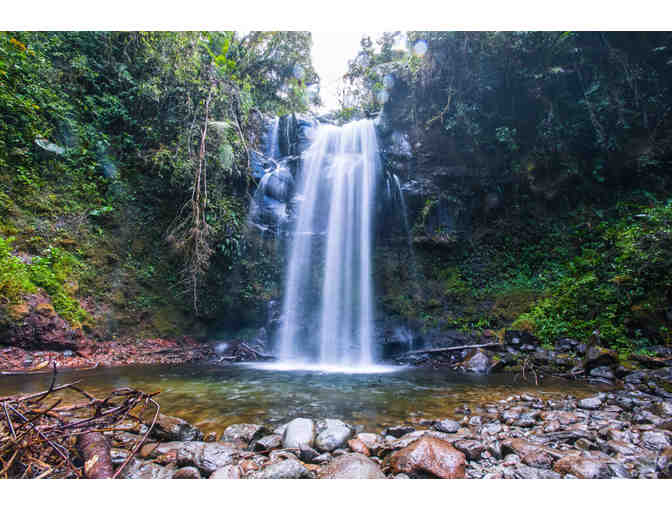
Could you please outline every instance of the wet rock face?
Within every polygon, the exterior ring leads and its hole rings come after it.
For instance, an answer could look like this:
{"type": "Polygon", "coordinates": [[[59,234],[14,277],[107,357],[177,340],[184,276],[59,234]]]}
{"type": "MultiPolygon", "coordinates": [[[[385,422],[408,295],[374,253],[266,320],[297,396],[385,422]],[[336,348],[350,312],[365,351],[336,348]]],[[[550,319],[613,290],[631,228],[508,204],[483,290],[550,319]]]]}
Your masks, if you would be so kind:
{"type": "Polygon", "coordinates": [[[335,458],[321,470],[319,478],[328,479],[381,479],[386,477],[378,465],[367,457],[358,453],[345,454],[335,458]]]}
{"type": "Polygon", "coordinates": [[[404,473],[417,475],[430,474],[440,478],[448,479],[465,478],[466,455],[451,446],[448,442],[429,436],[425,436],[391,455],[389,462],[390,468],[395,473],[404,473]]]}
{"type": "Polygon", "coordinates": [[[191,466],[187,466],[179,469],[173,474],[172,479],[201,479],[200,473],[197,468],[191,466]]]}
{"type": "Polygon", "coordinates": [[[353,432],[351,428],[342,421],[333,419],[328,419],[318,422],[318,434],[315,440],[315,448],[321,452],[330,452],[344,445],[348,439],[352,436],[353,432]]]}
{"type": "Polygon", "coordinates": [[[162,441],[200,441],[204,438],[202,432],[186,421],[180,418],[161,414],[160,413],[151,434],[156,439],[162,441]]]}
{"type": "Polygon", "coordinates": [[[316,432],[315,424],[312,420],[304,418],[296,418],[287,424],[283,435],[282,444],[284,448],[301,448],[301,446],[308,446],[312,447],[314,444],[316,432]]]}

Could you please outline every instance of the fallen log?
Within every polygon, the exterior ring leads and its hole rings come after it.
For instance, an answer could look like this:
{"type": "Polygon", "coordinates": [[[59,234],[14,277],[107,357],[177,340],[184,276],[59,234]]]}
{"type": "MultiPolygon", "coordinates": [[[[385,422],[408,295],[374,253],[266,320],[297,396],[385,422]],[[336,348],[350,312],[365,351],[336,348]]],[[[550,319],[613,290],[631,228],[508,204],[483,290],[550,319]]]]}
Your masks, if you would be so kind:
{"type": "Polygon", "coordinates": [[[114,474],[110,452],[110,447],[104,435],[99,432],[87,432],[77,436],[77,447],[81,455],[84,462],[84,477],[90,479],[105,479],[112,478],[114,474]]]}
{"type": "Polygon", "coordinates": [[[420,354],[427,354],[453,351],[457,351],[465,349],[478,348],[499,346],[503,345],[497,342],[496,342],[491,343],[483,344],[466,345],[450,347],[438,348],[426,349],[409,351],[397,357],[404,357],[409,355],[420,354]]]}

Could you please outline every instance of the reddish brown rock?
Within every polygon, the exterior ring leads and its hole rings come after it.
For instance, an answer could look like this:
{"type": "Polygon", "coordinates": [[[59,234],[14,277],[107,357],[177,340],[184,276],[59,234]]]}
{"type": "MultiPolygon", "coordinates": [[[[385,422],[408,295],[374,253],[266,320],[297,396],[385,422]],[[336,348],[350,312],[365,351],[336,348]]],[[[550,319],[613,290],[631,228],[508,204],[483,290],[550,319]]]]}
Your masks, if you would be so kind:
{"type": "Polygon", "coordinates": [[[362,454],[366,456],[370,456],[370,451],[364,443],[358,439],[350,439],[347,444],[353,452],[362,454]]]}
{"type": "Polygon", "coordinates": [[[447,442],[431,436],[425,436],[406,447],[392,454],[389,460],[389,465],[394,473],[432,474],[440,478],[448,479],[465,478],[466,457],[463,453],[453,447],[447,442]]]}
{"type": "Polygon", "coordinates": [[[571,474],[582,479],[610,478],[610,473],[607,465],[603,459],[587,457],[583,457],[578,454],[574,454],[563,457],[554,463],[553,470],[561,474],[571,474]]]}

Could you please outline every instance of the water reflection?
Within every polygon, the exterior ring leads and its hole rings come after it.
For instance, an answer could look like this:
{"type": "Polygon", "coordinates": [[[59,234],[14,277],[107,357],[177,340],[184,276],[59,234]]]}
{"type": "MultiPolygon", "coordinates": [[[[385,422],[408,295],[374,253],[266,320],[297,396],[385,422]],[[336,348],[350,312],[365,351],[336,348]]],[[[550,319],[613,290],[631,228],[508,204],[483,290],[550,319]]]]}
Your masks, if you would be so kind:
{"type": "MultiPolygon", "coordinates": [[[[81,379],[81,385],[100,397],[118,386],[129,386],[149,392],[162,391],[157,398],[164,413],[179,416],[199,426],[206,432],[213,431],[220,432],[230,424],[248,422],[279,424],[298,416],[318,418],[329,417],[363,425],[368,430],[378,430],[390,424],[427,418],[455,417],[454,410],[462,405],[474,407],[524,391],[548,397],[569,393],[582,397],[594,392],[596,388],[563,381],[550,382],[538,387],[516,381],[510,375],[471,376],[424,369],[405,369],[374,373],[344,373],[302,370],[260,370],[253,364],[245,365],[217,366],[202,364],[189,364],[176,366],[152,366],[120,367],[79,372],[65,372],[58,375],[57,385],[81,379]]],[[[4,376],[0,379],[0,395],[42,391],[48,387],[50,375],[4,376]]],[[[80,400],[74,393],[65,395],[72,400],[80,400]]]]}

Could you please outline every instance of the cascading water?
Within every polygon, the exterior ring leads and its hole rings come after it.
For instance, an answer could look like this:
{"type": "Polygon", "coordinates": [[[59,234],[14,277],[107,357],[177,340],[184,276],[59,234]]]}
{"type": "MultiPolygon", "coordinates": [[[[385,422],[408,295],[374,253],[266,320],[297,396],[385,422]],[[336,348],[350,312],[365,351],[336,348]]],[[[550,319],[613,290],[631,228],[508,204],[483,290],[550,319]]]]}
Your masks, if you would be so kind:
{"type": "Polygon", "coordinates": [[[278,341],[278,359],[284,362],[363,367],[373,363],[373,294],[371,259],[375,187],[380,165],[375,129],[372,121],[360,120],[343,126],[319,125],[314,130],[313,142],[304,154],[297,198],[298,206],[296,219],[291,238],[282,320],[278,341]]]}

